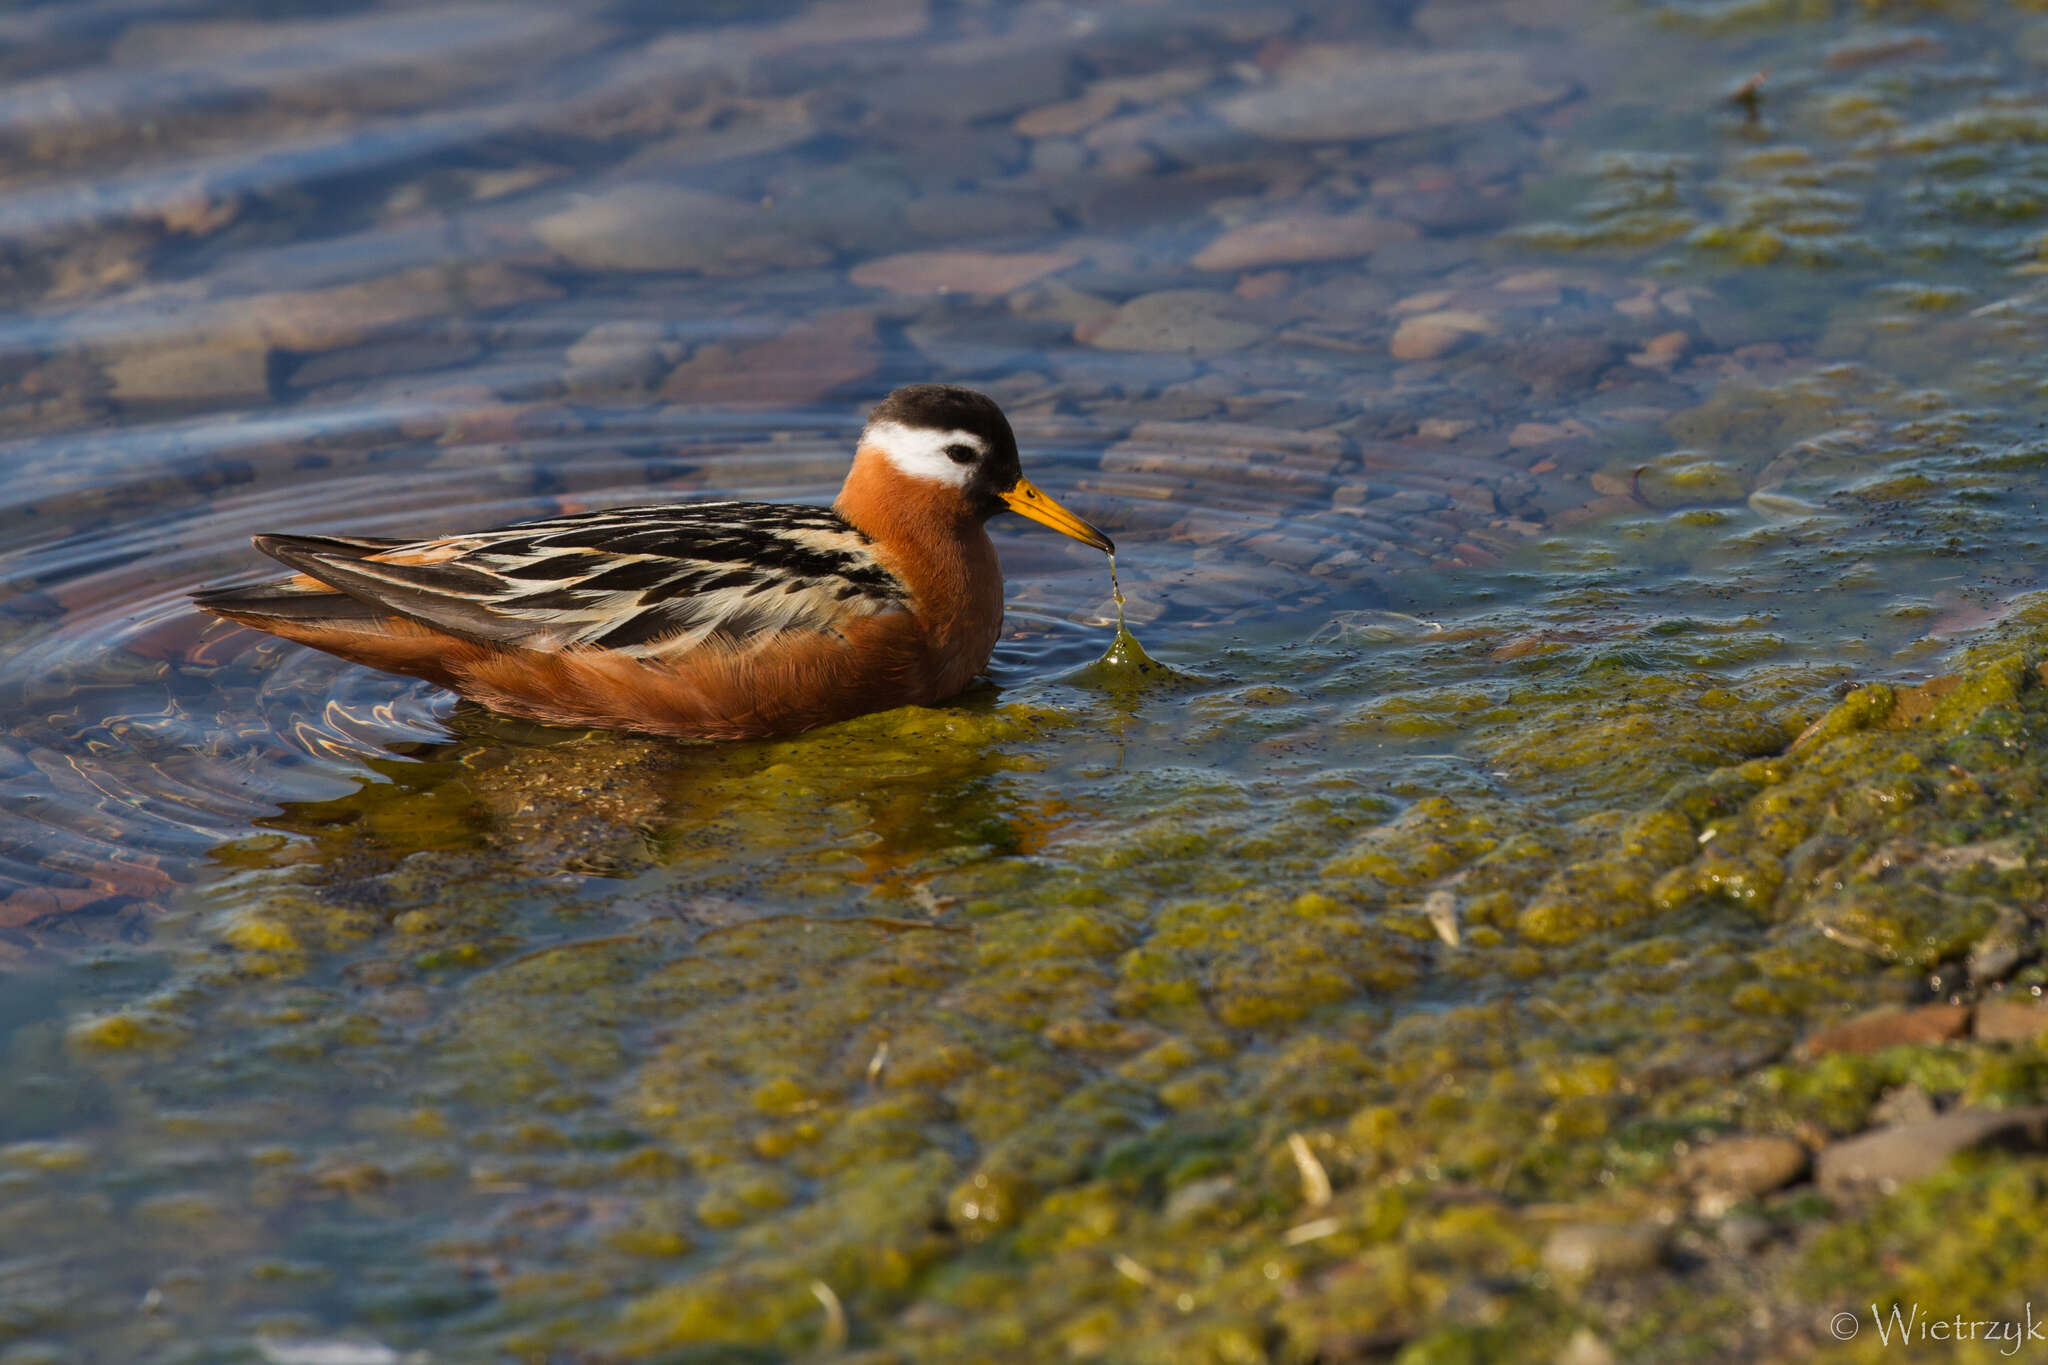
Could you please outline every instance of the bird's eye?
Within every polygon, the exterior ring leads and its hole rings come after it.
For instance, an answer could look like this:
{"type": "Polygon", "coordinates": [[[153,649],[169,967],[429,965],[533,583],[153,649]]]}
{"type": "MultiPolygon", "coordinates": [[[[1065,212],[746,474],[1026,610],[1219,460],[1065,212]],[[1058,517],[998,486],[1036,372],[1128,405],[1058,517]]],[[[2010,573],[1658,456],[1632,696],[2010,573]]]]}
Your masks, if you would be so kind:
{"type": "Polygon", "coordinates": [[[978,455],[978,451],[971,445],[955,442],[944,447],[944,452],[950,459],[959,464],[966,465],[973,463],[978,455]]]}

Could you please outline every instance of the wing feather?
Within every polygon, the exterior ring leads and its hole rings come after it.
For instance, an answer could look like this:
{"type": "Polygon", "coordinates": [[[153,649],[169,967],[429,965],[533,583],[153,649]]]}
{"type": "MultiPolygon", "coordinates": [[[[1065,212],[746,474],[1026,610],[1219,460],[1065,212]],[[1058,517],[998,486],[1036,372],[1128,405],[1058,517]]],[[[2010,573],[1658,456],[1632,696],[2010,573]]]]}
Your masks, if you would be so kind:
{"type": "Polygon", "coordinates": [[[848,620],[907,609],[908,589],[874,554],[871,541],[828,509],[752,503],[714,503],[682,506],[628,508],[553,518],[444,540],[368,545],[311,537],[261,537],[258,545],[275,558],[345,595],[475,642],[545,651],[597,647],[652,658],[713,642],[745,649],[792,630],[836,634],[848,620]]]}

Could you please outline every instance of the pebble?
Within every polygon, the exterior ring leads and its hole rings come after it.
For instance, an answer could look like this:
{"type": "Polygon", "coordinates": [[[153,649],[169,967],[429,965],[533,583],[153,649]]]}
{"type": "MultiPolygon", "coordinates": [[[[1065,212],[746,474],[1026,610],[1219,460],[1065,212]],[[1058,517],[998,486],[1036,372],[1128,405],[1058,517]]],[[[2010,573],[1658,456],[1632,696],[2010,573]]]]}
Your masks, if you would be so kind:
{"type": "Polygon", "coordinates": [[[311,16],[255,10],[263,19],[179,19],[126,24],[108,51],[112,66],[130,68],[126,78],[136,90],[151,82],[171,82],[194,95],[214,88],[263,92],[283,107],[270,118],[288,117],[291,106],[324,108],[341,97],[357,112],[398,105],[417,108],[478,84],[506,68],[517,69],[548,53],[566,61],[600,41],[603,30],[567,9],[519,5],[456,4],[425,12],[406,7],[352,14],[311,16]]]}
{"type": "Polygon", "coordinates": [[[1543,395],[1577,392],[1591,388],[1601,375],[1612,366],[1619,347],[1611,338],[1603,335],[1547,336],[1533,343],[1518,347],[1509,358],[1506,367],[1509,373],[1543,395]]]}
{"type": "Polygon", "coordinates": [[[1086,167],[1090,155],[1087,149],[1077,142],[1062,138],[1045,138],[1034,142],[1030,150],[1029,162],[1032,173],[1048,181],[1057,182],[1078,174],[1086,167]]]}
{"type": "Polygon", "coordinates": [[[1656,1267],[1662,1260],[1667,1238],[1666,1228],[1652,1223],[1613,1224],[1605,1223],[1583,1223],[1561,1226],[1550,1233],[1541,1250],[1541,1266],[1554,1278],[1570,1286],[1582,1286],[1597,1280],[1645,1272],[1656,1267]]]}
{"type": "Polygon", "coordinates": [[[398,374],[421,374],[458,366],[481,355],[481,347],[473,336],[474,328],[426,325],[416,329],[408,328],[393,335],[308,356],[292,368],[285,382],[294,390],[311,390],[332,384],[352,384],[398,374]]]}
{"type": "Polygon", "coordinates": [[[1008,36],[967,38],[950,43],[924,45],[900,68],[865,82],[861,95],[872,116],[894,124],[917,123],[958,126],[1015,114],[1059,101],[1066,95],[1073,65],[1071,52],[1062,44],[1020,43],[1008,36]]]}
{"type": "Polygon", "coordinates": [[[1226,1208],[1239,1187],[1236,1179],[1228,1175],[1219,1175],[1190,1181],[1178,1187],[1167,1198],[1161,1212],[1162,1221],[1169,1227],[1180,1228],[1199,1226],[1219,1210],[1226,1208]]]}
{"type": "Polygon", "coordinates": [[[152,235],[138,229],[124,230],[116,229],[86,235],[50,263],[50,282],[44,297],[54,302],[88,296],[136,284],[145,276],[153,240],[152,235]]]}
{"type": "Polygon", "coordinates": [[[1552,294],[1559,290],[1564,281],[1563,271],[1555,268],[1545,267],[1513,272],[1503,276],[1494,283],[1494,288],[1503,293],[1542,295],[1552,294]]]}
{"type": "Polygon", "coordinates": [[[1992,934],[1973,946],[1966,960],[1966,969],[1971,981],[1980,985],[1994,984],[2003,980],[2021,960],[2025,945],[2014,937],[1992,934]]]}
{"type": "Polygon", "coordinates": [[[1206,354],[1235,350],[1265,338],[1269,329],[1242,316],[1238,301],[1227,294],[1197,290],[1166,290],[1142,295],[1122,305],[1088,341],[1099,349],[1206,354]]]}
{"type": "Polygon", "coordinates": [[[1422,908],[1423,914],[1441,941],[1451,947],[1460,947],[1462,938],[1458,896],[1447,888],[1436,888],[1425,897],[1422,908]]]}
{"type": "Polygon", "coordinates": [[[1754,1214],[1734,1214],[1722,1220],[1717,1227],[1717,1238],[1727,1250],[1739,1256],[1751,1255],[1768,1243],[1774,1234],[1774,1229],[1769,1220],[1754,1214]]]}
{"type": "Polygon", "coordinates": [[[1287,141],[1344,141],[1393,137],[1440,127],[1467,124],[1553,101],[1570,92],[1570,83],[1539,78],[1520,54],[1496,51],[1393,52],[1383,47],[1337,43],[1305,46],[1279,65],[1274,85],[1221,101],[1219,111],[1225,120],[1245,132],[1287,141]]]}
{"type": "Polygon", "coordinates": [[[950,373],[979,376],[993,370],[1019,368],[1065,346],[1073,329],[1054,320],[999,314],[989,315],[941,309],[926,317],[904,323],[902,337],[934,366],[950,373]]]}
{"type": "MultiPolygon", "coordinates": [[[[778,166],[760,185],[764,194],[773,204],[775,219],[801,227],[820,243],[862,259],[889,253],[904,248],[903,208],[917,189],[904,175],[879,167],[833,164],[797,170],[778,166]]],[[[904,158],[910,160],[913,154],[905,150],[904,158]]]]}
{"type": "Polygon", "coordinates": [[[1561,510],[1551,517],[1552,525],[1559,527],[1567,527],[1595,522],[1643,510],[1633,497],[1626,495],[1608,495],[1593,499],[1581,505],[1561,510]]]}
{"type": "Polygon", "coordinates": [[[881,365],[872,315],[864,310],[840,310],[799,322],[769,341],[735,350],[714,344],[703,346],[667,378],[659,393],[669,401],[705,401],[756,404],[808,403],[818,401],[840,388],[871,376],[881,365]]]}
{"type": "Polygon", "coordinates": [[[1704,1217],[1717,1217],[1735,1205],[1790,1184],[1802,1177],[1809,1167],[1809,1155],[1804,1145],[1790,1138],[1774,1135],[1745,1135],[1718,1140],[1689,1154],[1680,1167],[1681,1176],[1696,1189],[1696,1206],[1704,1217]]]}
{"type": "Polygon", "coordinates": [[[1932,59],[1944,55],[1944,45],[1935,33],[1916,30],[1899,30],[1857,36],[1830,44],[1823,53],[1823,65],[1832,70],[1842,70],[1907,59],[1932,59]]]}
{"type": "Polygon", "coordinates": [[[1355,328],[1361,320],[1388,312],[1390,292],[1384,284],[1369,278],[1362,272],[1347,271],[1301,290],[1293,299],[1293,305],[1302,315],[1326,320],[1348,329],[1355,328]]]}
{"type": "Polygon", "coordinates": [[[1255,301],[1279,296],[1286,293],[1292,282],[1292,277],[1288,271],[1275,269],[1256,272],[1242,275],[1231,290],[1235,296],[1246,301],[1255,301]]]}
{"type": "Polygon", "coordinates": [[[1967,1005],[1933,1004],[1902,1010],[1881,1010],[1823,1029],[1801,1042],[1799,1052],[1808,1061],[1833,1053],[1868,1054],[1896,1045],[1921,1045],[1949,1041],[1962,1037],[1969,1028],[1971,1009],[1967,1005]]]}
{"type": "Polygon", "coordinates": [[[1055,231],[1059,225],[1053,210],[1042,195],[992,192],[941,192],[914,197],[904,208],[904,224],[917,234],[956,242],[997,237],[1035,237],[1055,231]]]}
{"type": "Polygon", "coordinates": [[[650,320],[618,320],[598,324],[567,348],[565,382],[574,391],[644,387],[654,384],[678,357],[663,324],[650,320]]]}
{"type": "Polygon", "coordinates": [[[2013,906],[2000,906],[1995,924],[1970,950],[1966,959],[1966,968],[1973,983],[1984,985],[2002,981],[2020,962],[2031,945],[2030,925],[2026,916],[2013,906]]]}
{"type": "Polygon", "coordinates": [[[1438,311],[1458,296],[1456,290],[1438,289],[1405,296],[1390,305],[1390,311],[1397,315],[1408,315],[1438,311]]]}
{"type": "Polygon", "coordinates": [[[1083,225],[1092,232],[1115,238],[1149,226],[1180,223],[1208,212],[1217,201],[1264,194],[1267,184],[1266,178],[1245,167],[1202,168],[1174,174],[1153,174],[1153,168],[1134,166],[1117,167],[1106,155],[1098,170],[1097,183],[1077,207],[1083,225]]]}
{"type": "MultiPolygon", "coordinates": [[[[1546,423],[1526,422],[1515,424],[1506,437],[1511,448],[1529,448],[1552,444],[1585,433],[1585,428],[1576,422],[1567,421],[1562,423],[1546,423]]],[[[1603,489],[1596,483],[1595,488],[1604,492],[1626,493],[1626,489],[1603,489]]]]}
{"type": "Polygon", "coordinates": [[[1866,1120],[1866,1127],[1881,1128],[1928,1121],[1938,1116],[1938,1111],[1932,1098],[1922,1086],[1913,1083],[1888,1088],[1872,1106],[1866,1120]]]}
{"type": "Polygon", "coordinates": [[[255,1338],[256,1353],[269,1365],[400,1365],[407,1357],[379,1342],[347,1338],[286,1337],[265,1335],[255,1338]]]}
{"type": "Polygon", "coordinates": [[[1123,98],[1111,92],[1092,90],[1080,97],[1038,107],[1019,115],[1011,126],[1021,135],[1034,138],[1070,136],[1085,131],[1117,111],[1123,98]]]}
{"type": "Polygon", "coordinates": [[[1455,183],[1430,189],[1381,194],[1375,186],[1374,203],[1394,217],[1439,237],[1497,229],[1512,220],[1516,200],[1502,187],[1455,183]]]}
{"type": "Polygon", "coordinates": [[[1326,474],[1336,468],[1349,448],[1342,434],[1328,430],[1283,430],[1267,424],[1216,421],[1186,422],[1147,420],[1134,425],[1126,440],[1111,448],[1136,458],[1147,450],[1160,464],[1151,467],[1180,468],[1191,453],[1225,460],[1234,466],[1278,460],[1326,474]]]}
{"type": "Polygon", "coordinates": [[[437,266],[412,269],[375,279],[324,288],[259,294],[226,301],[213,308],[197,325],[226,344],[264,344],[297,352],[319,352],[359,343],[388,330],[442,314],[479,312],[559,295],[560,290],[537,276],[493,263],[482,263],[459,269],[437,266]]]}
{"type": "Polygon", "coordinates": [[[1172,67],[1149,73],[1103,78],[1090,86],[1090,93],[1112,97],[1135,104],[1144,105],[1171,98],[1193,94],[1205,88],[1215,79],[1216,73],[1209,64],[1172,67]]]}
{"type": "Polygon", "coordinates": [[[1397,328],[1390,343],[1390,352],[1396,360],[1419,361],[1443,356],[1472,336],[1492,333],[1497,329],[1493,321],[1477,313],[1461,310],[1442,310],[1415,314],[1403,320],[1397,328]]]}
{"type": "MultiPolygon", "coordinates": [[[[1149,148],[1155,138],[1181,110],[1174,107],[1163,107],[1109,119],[1088,130],[1080,139],[1083,145],[1105,158],[1105,166],[1117,165],[1115,158],[1118,154],[1149,148]]],[[[1146,164],[1154,164],[1149,151],[1146,156],[1146,164]]]]}
{"type": "Polygon", "coordinates": [[[1013,294],[1006,302],[1012,312],[1025,317],[1054,319],[1075,327],[1105,325],[1118,312],[1118,305],[1103,297],[1076,289],[1058,280],[1051,280],[1041,285],[1013,294]]]}
{"type": "Polygon", "coordinates": [[[1823,505],[1790,495],[1767,490],[1759,490],[1752,493],[1746,501],[1748,509],[1764,520],[1775,522],[1800,521],[1827,514],[1828,509],[1823,505]]]}
{"type": "MultiPolygon", "coordinates": [[[[755,34],[757,50],[766,53],[781,53],[809,48],[837,49],[854,43],[871,43],[914,37],[925,32],[931,23],[930,0],[817,0],[798,9],[786,19],[755,34]]],[[[688,42],[681,34],[668,41],[688,42]]]]}
{"type": "Polygon", "coordinates": [[[1639,351],[1629,354],[1630,363],[1646,368],[1669,370],[1685,355],[1690,343],[1689,335],[1681,330],[1671,330],[1653,337],[1639,351]]]}
{"type": "Polygon", "coordinates": [[[728,111],[726,116],[708,126],[692,125],[662,140],[645,145],[623,164],[621,169],[632,170],[644,167],[656,173],[673,173],[677,168],[708,165],[744,157],[763,157],[813,138],[818,131],[799,97],[784,101],[769,101],[728,111]]]}
{"type": "Polygon", "coordinates": [[[1223,233],[1194,256],[1192,263],[1201,270],[1238,271],[1270,266],[1355,258],[1367,255],[1391,242],[1416,240],[1420,233],[1411,225],[1369,213],[1341,215],[1294,214],[1233,228],[1223,233]]]}
{"type": "Polygon", "coordinates": [[[852,270],[850,279],[857,285],[913,294],[947,293],[1005,294],[1078,263],[1080,256],[1071,252],[1004,253],[967,250],[936,250],[902,253],[866,262],[852,270]]]}
{"type": "Polygon", "coordinates": [[[690,271],[718,272],[745,265],[797,266],[823,263],[830,253],[778,229],[761,205],[667,184],[640,183],[621,186],[589,197],[534,222],[533,231],[540,241],[568,262],[583,269],[640,272],[690,271]]]}
{"type": "Polygon", "coordinates": [[[1864,1187],[1888,1188],[1938,1171],[1950,1158],[1967,1151],[1994,1149],[2031,1152],[2048,1149],[2048,1105],[2006,1110],[1961,1109],[1927,1120],[1888,1127],[1834,1143],[1821,1151],[1816,1160],[1816,1180],[1824,1192],[1841,1193],[1864,1187]]]}
{"type": "Polygon", "coordinates": [[[153,219],[167,232],[196,237],[208,236],[226,226],[240,216],[245,204],[241,196],[214,189],[198,182],[182,192],[173,194],[139,212],[138,216],[153,219]]]}
{"type": "Polygon", "coordinates": [[[1977,1006],[1974,1021],[1974,1036],[1985,1041],[2030,1043],[2039,1039],[2048,1026],[2048,1011],[2037,1002],[2006,999],[1982,1002],[1977,1006]]]}
{"type": "Polygon", "coordinates": [[[126,403],[182,403],[268,400],[270,392],[270,349],[229,334],[198,340],[185,337],[165,338],[160,344],[114,356],[105,364],[112,399],[126,403]]]}
{"type": "Polygon", "coordinates": [[[1554,1359],[1556,1365],[1616,1365],[1617,1358],[1611,1347],[1589,1328],[1582,1326],[1567,1340],[1554,1359]]]}

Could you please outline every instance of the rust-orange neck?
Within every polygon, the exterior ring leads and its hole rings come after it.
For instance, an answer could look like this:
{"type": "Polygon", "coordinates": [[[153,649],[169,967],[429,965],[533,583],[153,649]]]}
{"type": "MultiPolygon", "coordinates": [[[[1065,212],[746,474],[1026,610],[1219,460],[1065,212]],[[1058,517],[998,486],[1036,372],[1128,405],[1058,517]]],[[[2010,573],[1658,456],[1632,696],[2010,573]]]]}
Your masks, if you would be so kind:
{"type": "Polygon", "coordinates": [[[877,448],[863,446],[856,453],[854,463],[834,505],[839,514],[881,546],[898,554],[928,554],[973,538],[982,524],[959,489],[901,474],[877,448]]]}
{"type": "Polygon", "coordinates": [[[980,518],[959,489],[901,474],[878,449],[861,447],[835,505],[839,514],[874,541],[878,557],[910,587],[916,613],[946,669],[966,668],[957,686],[984,664],[999,628],[1002,612],[1002,575],[980,518]]]}

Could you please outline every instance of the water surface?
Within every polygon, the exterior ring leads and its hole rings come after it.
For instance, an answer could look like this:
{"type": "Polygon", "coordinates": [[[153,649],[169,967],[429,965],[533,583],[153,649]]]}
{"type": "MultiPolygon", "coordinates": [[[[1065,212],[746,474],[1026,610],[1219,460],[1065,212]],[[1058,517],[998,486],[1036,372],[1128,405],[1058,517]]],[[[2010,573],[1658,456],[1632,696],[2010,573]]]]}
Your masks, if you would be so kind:
{"type": "MultiPolygon", "coordinates": [[[[778,1358],[837,1341],[999,1359],[1139,1355],[1155,1309],[1225,1359],[1231,1330],[1298,1359],[1336,1338],[1271,1306],[1264,1249],[1217,1242],[1205,1263],[1130,1271],[1119,1201],[1256,1231],[1295,1125],[1347,1114],[1423,1064],[1415,1041],[1442,1010],[1526,1007],[1538,976],[1596,984],[1607,952],[1685,921],[1546,938],[1509,910],[1473,911],[1462,958],[1428,927],[1467,862],[1519,838],[1531,869],[1595,850],[1676,782],[1782,749],[1850,680],[1919,678],[2041,580],[2043,25],[2025,12],[1627,5],[826,4],[759,7],[564,5],[43,7],[8,15],[0,112],[0,641],[0,1088],[0,1360],[256,1360],[307,1339],[465,1359],[625,1359],[685,1346],[778,1358]],[[997,524],[1011,613],[988,680],[955,703],[780,742],[708,748],[526,726],[190,611],[191,587],[261,572],[252,532],[418,535],[661,498],[831,499],[865,408],[899,382],[969,383],[1005,403],[1034,481],[1116,537],[1132,627],[1179,685],[1105,688],[1079,670],[1109,646],[1116,613],[1099,556],[1012,518],[997,524]],[[1768,68],[1754,116],[1728,95],[1768,68]]],[[[1720,1040],[1788,1038],[1814,1000],[1761,1020],[1729,1017],[1723,992],[1697,1024],[1720,1040]]],[[[1500,1178],[1528,1202],[1578,1191],[1563,1166],[1500,1178]]],[[[1380,1314],[1396,1345],[1441,1318],[1441,1301],[1380,1314]]],[[[1692,942],[1751,942],[1756,926],[1704,916],[1692,942]]]]}

